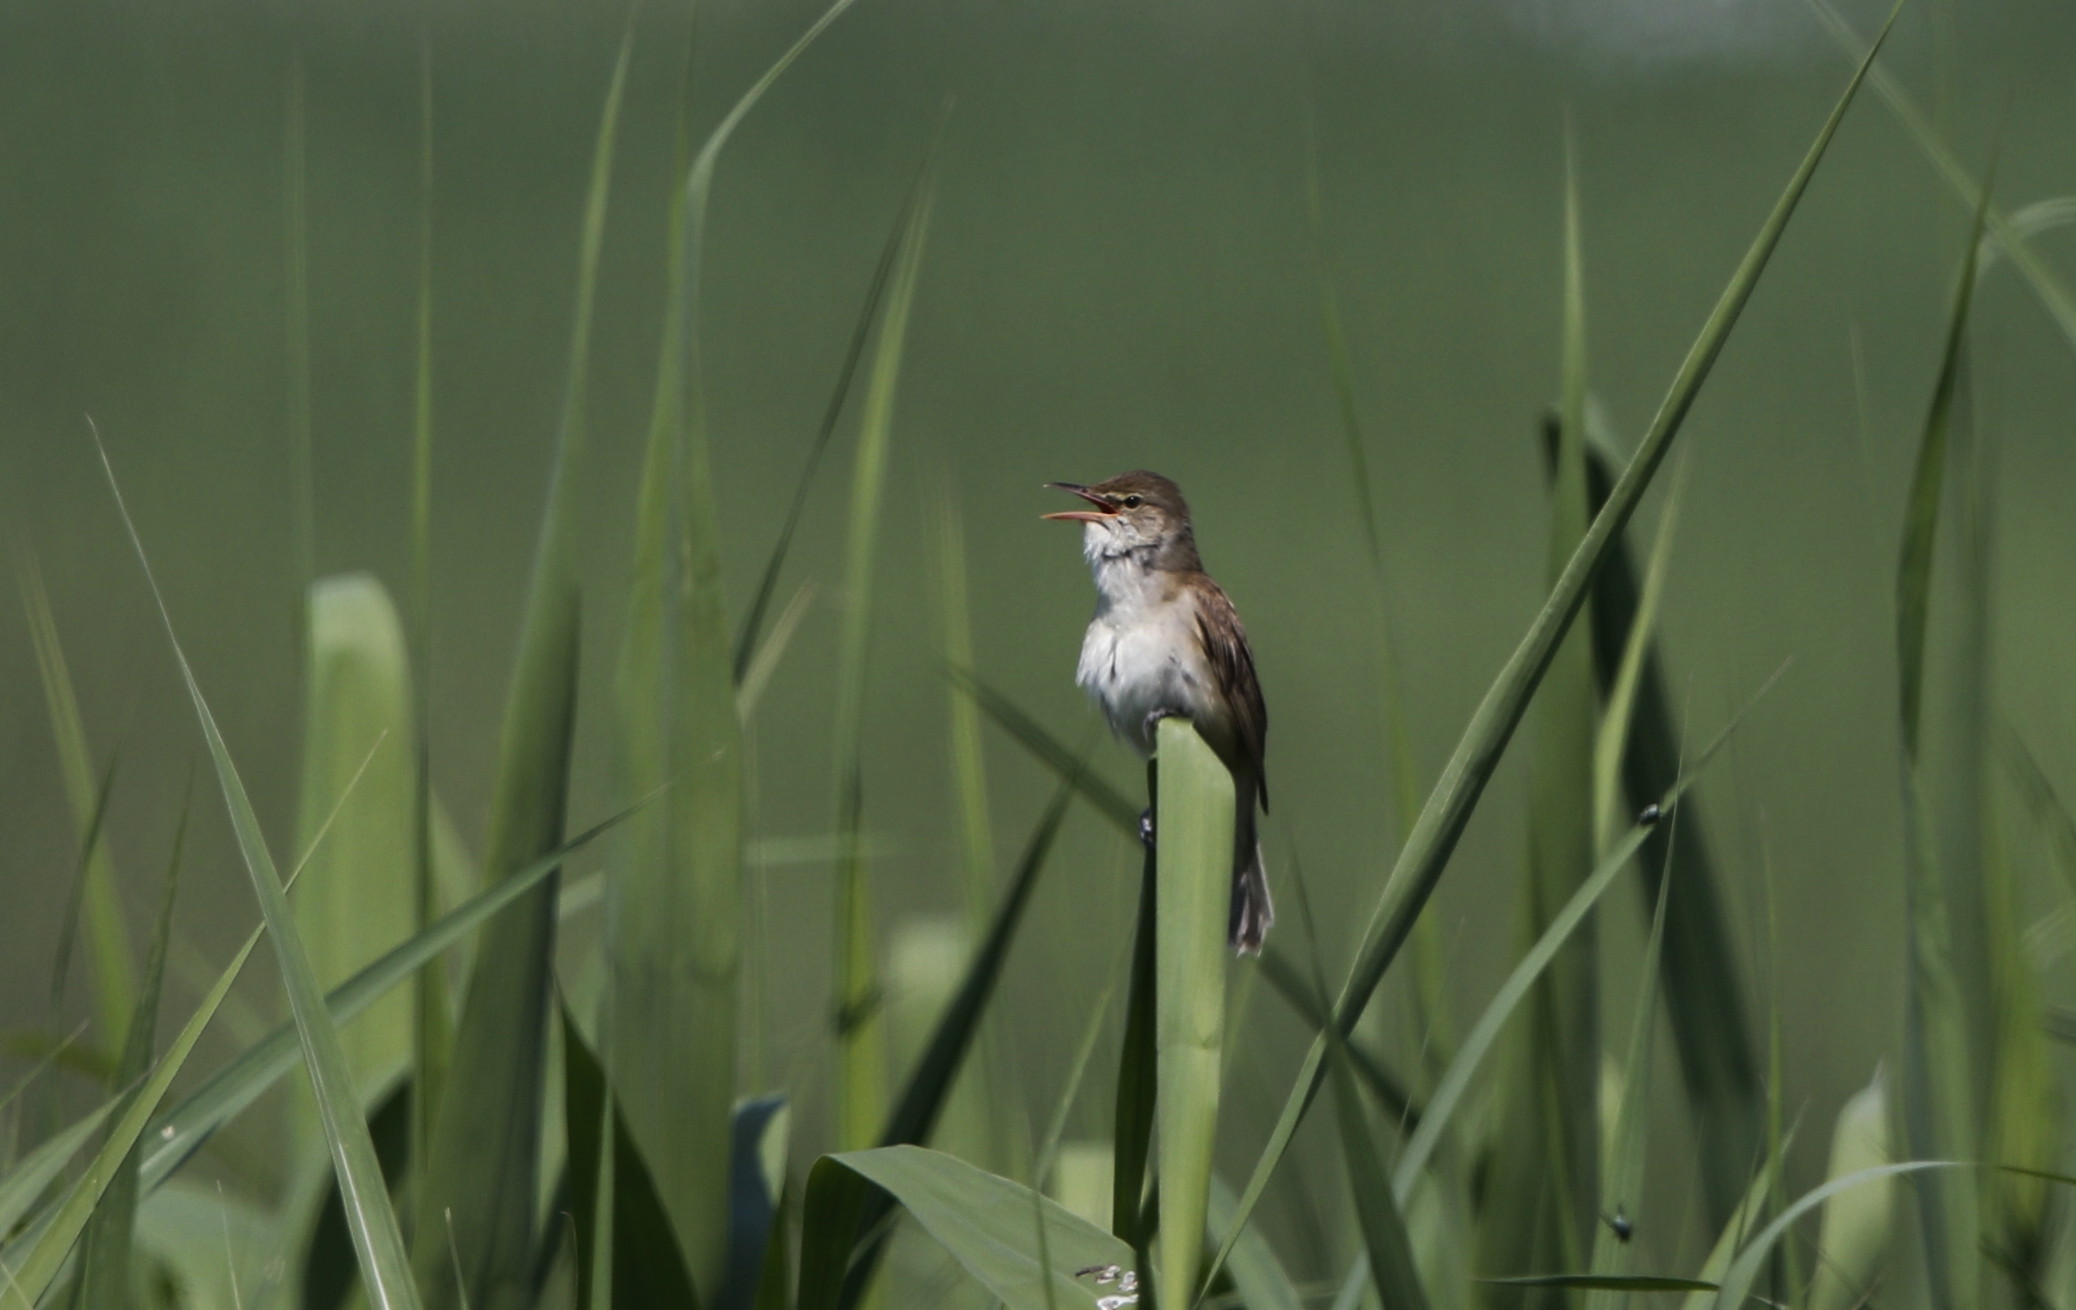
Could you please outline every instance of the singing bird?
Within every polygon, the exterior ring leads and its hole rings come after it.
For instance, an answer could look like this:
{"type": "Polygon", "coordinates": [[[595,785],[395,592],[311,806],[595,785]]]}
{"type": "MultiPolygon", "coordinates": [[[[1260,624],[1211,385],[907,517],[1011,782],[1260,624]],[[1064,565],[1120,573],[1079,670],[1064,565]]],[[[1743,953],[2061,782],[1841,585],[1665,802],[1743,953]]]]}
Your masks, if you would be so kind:
{"type": "Polygon", "coordinates": [[[1171,716],[1187,717],[1231,772],[1235,786],[1234,868],[1229,915],[1229,942],[1238,954],[1259,954],[1274,915],[1256,831],[1256,807],[1269,808],[1264,773],[1266,713],[1248,639],[1234,606],[1221,588],[1204,571],[1194,540],[1189,508],[1177,484],[1158,474],[1137,469],[1096,485],[1047,484],[1080,497],[1090,508],[1045,514],[1045,518],[1083,524],[1083,549],[1098,591],[1097,607],[1083,640],[1076,680],[1100,705],[1114,732],[1146,756],[1153,752],[1158,719],[1171,716]]]}

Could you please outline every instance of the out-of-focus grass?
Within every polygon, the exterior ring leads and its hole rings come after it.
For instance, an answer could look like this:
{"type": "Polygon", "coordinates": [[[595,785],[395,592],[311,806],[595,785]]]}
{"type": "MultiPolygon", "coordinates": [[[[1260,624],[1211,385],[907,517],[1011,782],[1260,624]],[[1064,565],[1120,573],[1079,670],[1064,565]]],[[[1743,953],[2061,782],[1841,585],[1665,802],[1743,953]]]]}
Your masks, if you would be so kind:
{"type": "MultiPolygon", "coordinates": [[[[1655,1292],[1733,1310],[1757,1289],[1787,1307],[2053,1304],[2076,1254],[2062,1187],[2061,1071],[2048,1045],[2059,958],[2032,954],[2036,845],[2066,861],[2072,826],[2050,767],[2019,749],[1996,770],[1992,435],[1971,422],[1968,315],[1991,241],[2055,308],[2053,273],[2016,243],[2061,211],[2004,216],[1981,187],[1906,498],[1894,597],[1911,930],[1908,956],[1874,964],[1910,1001],[1897,1097],[1881,1075],[1839,1115],[1825,1178],[1800,1177],[1778,1016],[1818,998],[1779,993],[1769,1067],[1753,1058],[1735,922],[1756,896],[1733,841],[1705,847],[1693,780],[1722,742],[1695,751],[1660,641],[1685,579],[1668,565],[1682,491],[1666,495],[1640,587],[1624,538],[1874,59],[1868,52],[1696,336],[1633,456],[1615,451],[1587,395],[1585,245],[1595,190],[1566,168],[1546,595],[1419,810],[1398,654],[1431,635],[1380,626],[1353,695],[1383,702],[1377,805],[1351,813],[1302,812],[1271,845],[1359,834],[1390,868],[1364,867],[1371,918],[1320,932],[1291,854],[1285,927],[1259,967],[1223,949],[1231,819],[1222,768],[1187,723],[1166,720],[1146,797],[1113,786],[1021,685],[1004,690],[969,592],[1023,582],[970,571],[966,535],[996,526],[923,465],[895,384],[933,366],[923,236],[959,180],[928,164],[887,240],[792,486],[737,488],[722,475],[737,430],[708,407],[717,350],[698,330],[704,278],[730,250],[707,216],[723,144],[849,0],[838,0],[692,149],[697,96],[678,96],[655,389],[631,504],[632,566],[590,612],[628,615],[610,713],[580,698],[576,486],[587,444],[597,290],[610,262],[606,201],[640,46],[623,44],[591,155],[560,436],[510,686],[481,891],[445,877],[430,775],[434,493],[431,209],[420,214],[409,624],[370,578],[315,580],[299,784],[310,879],[291,914],[244,778],[183,648],[173,650],[278,960],[292,1021],[228,1056],[169,1108],[167,1098],[259,936],[248,939],[162,1054],[152,1050],[169,936],[171,878],[141,972],[132,965],[100,827],[114,789],[95,778],[50,599],[25,565],[23,591],[74,817],[98,1047],[115,1078],[67,1127],[35,1120],[0,1178],[0,1301],[73,1307],[333,1304],[768,1310],[948,1303],[955,1280],[1016,1310],[1098,1306],[1610,1306],[1655,1292]],[[1516,728],[1532,718],[1526,845],[1505,861],[1526,917],[1485,905],[1464,930],[1517,945],[1495,993],[1479,995],[1427,905],[1495,779],[1516,728]],[[303,1188],[270,1198],[201,1148],[300,1066],[338,1191],[314,1218],[303,1188]],[[940,844],[880,840],[879,712],[951,703],[940,844]],[[875,659],[876,633],[915,614],[915,570],[888,525],[936,514],[935,633],[950,682],[895,683],[875,659]],[[599,876],[562,889],[558,869],[621,815],[565,841],[565,809],[599,720],[632,829],[599,876]],[[854,381],[863,381],[842,554],[815,554],[816,471],[839,439],[854,381]],[[790,651],[831,684],[814,760],[743,731],[750,716],[793,714],[790,651]],[[750,786],[758,749],[836,788],[835,815],[762,809],[750,786]],[[783,1029],[739,981],[745,957],[795,990],[828,981],[834,1005],[806,1030],[783,1029]],[[1142,800],[1161,813],[1141,882],[1096,898],[1064,853],[1108,841],[1128,885],[1142,800]],[[1413,1043],[1355,1025],[1418,930],[1413,1043]],[[1301,1064],[1239,1012],[1261,966],[1311,1045],[1301,1064]],[[927,874],[949,870],[971,932],[931,935],[908,921],[927,874]],[[1598,906],[1632,872],[1653,909],[1635,959],[1598,906]],[[738,620],[721,586],[745,520],[764,563],[738,620]],[[1323,1089],[1334,1099],[1323,1158],[1299,1127],[1323,1089]],[[928,967],[883,969],[881,922],[911,946],[928,967]],[[1119,962],[1107,986],[1067,975],[1088,957],[1119,962]],[[993,832],[1030,832],[998,879],[993,832]],[[806,620],[816,593],[838,612],[833,639],[806,620]],[[886,1059],[878,1029],[899,1015],[903,1068],[886,1059]],[[941,1270],[885,1254],[899,1245],[942,1250],[941,1270]],[[443,972],[465,953],[468,985],[454,1010],[443,972]],[[1618,1047],[1601,1039],[1600,1011],[1627,1015],[1618,1047]],[[1661,1014],[1684,1078],[1663,1078],[1661,1014]],[[2007,793],[2045,832],[2015,833],[2007,793]],[[409,1035],[393,1004],[419,983],[409,1035]],[[1457,1042],[1445,1010],[1479,1015],[1457,1042]],[[204,1174],[235,1186],[212,1208],[204,1174]],[[785,572],[810,576],[778,607],[785,572]]],[[[1316,160],[1307,188],[1327,358],[1356,512],[1346,528],[1390,617],[1386,550],[1355,378],[1356,341],[1326,256],[1316,160]]],[[[306,240],[323,225],[322,192],[305,192],[302,91],[291,91],[289,336],[307,328],[306,240]]],[[[319,487],[323,357],[292,342],[290,446],[299,486],[319,487]]],[[[431,82],[422,74],[420,186],[432,191],[431,82]]],[[[1958,158],[1904,117],[1945,173],[1958,158]]],[[[307,573],[316,515],[294,521],[307,573]]],[[[33,1086],[55,1108],[54,1060],[33,1086]]]]}

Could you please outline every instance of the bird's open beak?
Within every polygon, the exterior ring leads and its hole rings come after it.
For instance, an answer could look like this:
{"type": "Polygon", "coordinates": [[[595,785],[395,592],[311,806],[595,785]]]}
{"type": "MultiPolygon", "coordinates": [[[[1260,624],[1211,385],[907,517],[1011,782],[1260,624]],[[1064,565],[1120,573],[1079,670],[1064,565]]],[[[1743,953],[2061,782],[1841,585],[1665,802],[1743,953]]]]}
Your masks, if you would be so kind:
{"type": "Polygon", "coordinates": [[[1116,516],[1118,511],[1113,503],[1106,497],[1082,485],[1059,482],[1046,484],[1050,487],[1071,492],[1095,506],[1095,510],[1077,510],[1049,513],[1042,516],[1046,520],[1081,522],[1100,522],[1116,516]]]}

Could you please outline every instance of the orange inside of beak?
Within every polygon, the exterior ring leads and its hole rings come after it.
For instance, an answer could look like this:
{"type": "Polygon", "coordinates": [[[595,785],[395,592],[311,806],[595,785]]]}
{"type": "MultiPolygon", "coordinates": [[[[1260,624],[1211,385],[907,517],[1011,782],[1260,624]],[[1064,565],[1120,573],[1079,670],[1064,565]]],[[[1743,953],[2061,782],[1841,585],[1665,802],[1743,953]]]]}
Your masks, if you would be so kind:
{"type": "Polygon", "coordinates": [[[1047,485],[1071,492],[1094,506],[1094,510],[1075,510],[1050,513],[1041,516],[1045,520],[1080,522],[1099,522],[1114,516],[1119,512],[1108,499],[1083,487],[1071,484],[1056,483],[1047,485]]]}

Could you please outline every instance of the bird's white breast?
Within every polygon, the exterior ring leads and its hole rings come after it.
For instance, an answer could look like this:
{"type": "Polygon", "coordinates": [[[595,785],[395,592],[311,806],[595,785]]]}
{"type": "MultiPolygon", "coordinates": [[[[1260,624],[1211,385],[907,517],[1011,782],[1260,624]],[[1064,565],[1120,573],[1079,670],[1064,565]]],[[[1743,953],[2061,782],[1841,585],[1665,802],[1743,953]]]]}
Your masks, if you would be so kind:
{"type": "Polygon", "coordinates": [[[1173,585],[1172,576],[1150,569],[1132,556],[1091,558],[1099,595],[1097,610],[1085,635],[1075,680],[1100,704],[1114,731],[1146,755],[1153,749],[1147,718],[1158,711],[1182,714],[1201,723],[1216,706],[1209,667],[1202,653],[1190,593],[1173,585]]]}

